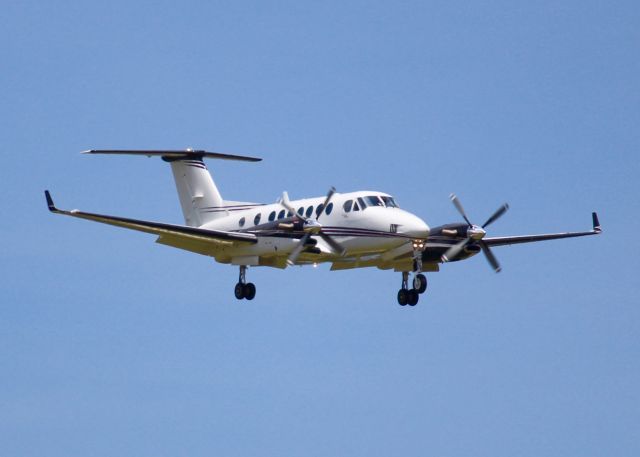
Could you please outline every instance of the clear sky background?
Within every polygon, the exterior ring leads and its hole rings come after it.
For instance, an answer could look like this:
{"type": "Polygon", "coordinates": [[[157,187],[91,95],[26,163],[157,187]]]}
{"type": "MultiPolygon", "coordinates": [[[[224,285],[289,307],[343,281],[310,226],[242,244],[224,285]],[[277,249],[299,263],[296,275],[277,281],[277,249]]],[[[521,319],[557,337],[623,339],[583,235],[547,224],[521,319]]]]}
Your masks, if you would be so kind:
{"type": "Polygon", "coordinates": [[[640,261],[637,234],[640,223],[640,88],[640,8],[636,1],[343,2],[62,2],[4,1],[0,18],[0,119],[2,208],[0,268],[0,455],[7,456],[213,456],[392,456],[604,456],[640,455],[640,261]],[[286,189],[293,198],[323,195],[332,184],[342,191],[373,189],[392,193],[403,207],[434,225],[461,220],[447,196],[456,191],[473,221],[481,223],[504,201],[512,208],[488,233],[495,236],[591,229],[590,211],[598,210],[605,233],[600,236],[494,249],[504,271],[495,275],[482,256],[442,267],[415,309],[396,305],[400,274],[372,269],[331,273],[328,268],[250,269],[249,277],[258,287],[256,300],[237,302],[232,294],[238,271],[207,258],[155,244],[152,236],[47,213],[42,190],[50,188],[58,206],[181,224],[182,217],[169,167],[157,158],[80,156],[88,148],[202,148],[264,157],[261,163],[208,162],[213,175],[226,199],[272,202],[286,189]]]}

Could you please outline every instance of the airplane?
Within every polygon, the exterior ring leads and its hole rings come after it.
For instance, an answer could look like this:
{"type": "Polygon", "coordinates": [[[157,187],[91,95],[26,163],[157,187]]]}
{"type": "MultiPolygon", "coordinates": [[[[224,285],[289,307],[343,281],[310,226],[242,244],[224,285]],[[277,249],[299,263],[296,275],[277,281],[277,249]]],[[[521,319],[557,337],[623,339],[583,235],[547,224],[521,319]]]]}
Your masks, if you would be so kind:
{"type": "Polygon", "coordinates": [[[596,212],[592,213],[592,231],[494,237],[487,237],[486,228],[502,217],[509,208],[507,204],[502,205],[481,225],[472,224],[457,196],[451,193],[450,200],[465,221],[430,228],[423,219],[399,207],[392,195],[377,191],[362,191],[339,193],[333,186],[325,196],[290,201],[287,191],[275,203],[265,204],[224,200],[205,165],[204,159],[258,162],[261,158],[198,150],[181,150],[86,150],[85,154],[125,155],[159,157],[171,167],[185,222],[180,225],[84,212],[79,210],[61,210],[56,207],[49,191],[45,191],[48,208],[51,212],[157,235],[156,243],[212,257],[218,262],[239,267],[239,278],[234,288],[234,295],[239,300],[253,300],[256,294],[256,286],[247,280],[247,267],[263,266],[283,269],[295,265],[316,265],[329,262],[332,270],[372,267],[401,273],[401,287],[397,294],[397,304],[415,306],[427,288],[426,272],[438,272],[441,263],[465,260],[482,251],[493,270],[498,273],[501,269],[491,247],[601,234],[602,230],[596,212]]]}

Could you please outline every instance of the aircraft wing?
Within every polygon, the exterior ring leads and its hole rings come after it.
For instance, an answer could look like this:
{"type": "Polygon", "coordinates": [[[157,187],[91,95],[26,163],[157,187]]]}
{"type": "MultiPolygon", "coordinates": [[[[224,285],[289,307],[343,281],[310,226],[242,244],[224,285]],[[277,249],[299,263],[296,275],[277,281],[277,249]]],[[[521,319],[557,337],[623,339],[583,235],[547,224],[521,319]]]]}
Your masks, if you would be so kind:
{"type": "Polygon", "coordinates": [[[534,242],[556,239],[596,235],[602,232],[598,218],[597,213],[593,212],[592,215],[593,225],[593,229],[589,231],[577,232],[571,232],[531,235],[514,236],[498,237],[487,237],[482,240],[489,246],[498,246],[534,242]]]}
{"type": "Polygon", "coordinates": [[[216,249],[222,246],[230,246],[236,244],[252,244],[257,243],[257,238],[254,234],[201,229],[192,227],[133,219],[115,216],[104,215],[73,210],[69,211],[56,208],[49,192],[45,191],[48,208],[51,212],[93,221],[152,234],[159,235],[157,242],[182,249],[207,255],[214,255],[216,249]]]}

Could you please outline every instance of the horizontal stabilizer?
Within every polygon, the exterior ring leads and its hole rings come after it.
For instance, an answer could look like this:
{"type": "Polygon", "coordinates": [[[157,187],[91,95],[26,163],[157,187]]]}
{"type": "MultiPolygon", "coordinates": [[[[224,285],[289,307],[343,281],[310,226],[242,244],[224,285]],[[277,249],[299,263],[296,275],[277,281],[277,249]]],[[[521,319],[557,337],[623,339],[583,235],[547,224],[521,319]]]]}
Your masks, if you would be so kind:
{"type": "Polygon", "coordinates": [[[82,151],[83,154],[98,154],[121,155],[137,155],[150,157],[155,156],[159,156],[168,161],[187,159],[195,159],[210,158],[215,159],[254,162],[263,160],[260,158],[223,153],[213,152],[202,150],[185,149],[185,150],[93,150],[82,151]]]}

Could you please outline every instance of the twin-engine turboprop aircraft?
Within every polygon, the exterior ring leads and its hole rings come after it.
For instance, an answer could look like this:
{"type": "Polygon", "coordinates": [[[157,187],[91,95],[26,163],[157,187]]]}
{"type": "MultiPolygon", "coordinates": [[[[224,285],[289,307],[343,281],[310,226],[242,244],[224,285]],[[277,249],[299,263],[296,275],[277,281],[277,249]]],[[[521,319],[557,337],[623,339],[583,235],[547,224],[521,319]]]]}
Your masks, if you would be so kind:
{"type": "Polygon", "coordinates": [[[403,280],[397,295],[398,304],[414,306],[428,287],[424,272],[438,272],[440,263],[466,259],[482,251],[495,272],[500,272],[500,267],[490,247],[599,234],[601,230],[596,213],[592,213],[593,229],[589,231],[501,237],[487,237],[485,229],[505,213],[509,205],[502,205],[481,227],[470,222],[458,198],[452,194],[451,200],[465,221],[431,228],[420,218],[400,208],[391,195],[376,191],[363,191],[339,193],[332,187],[326,196],[291,201],[286,191],[276,203],[264,204],[229,201],[223,199],[204,163],[203,158],[256,162],[258,158],[188,149],[184,150],[88,150],[85,154],[113,154],[159,156],[171,166],[186,225],[177,225],[83,212],[78,210],[67,211],[56,208],[49,192],[45,191],[48,207],[52,212],[159,235],[155,242],[212,257],[218,262],[239,266],[239,279],[234,290],[236,298],[251,300],[255,297],[257,287],[246,279],[247,266],[265,266],[283,268],[292,265],[313,265],[330,261],[332,270],[372,267],[400,272],[403,280]]]}

